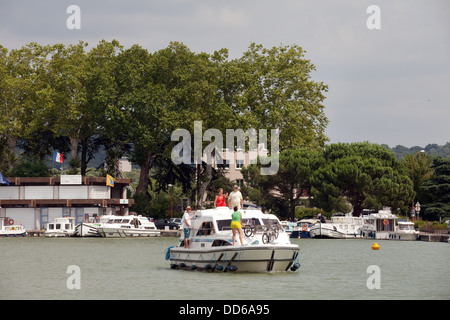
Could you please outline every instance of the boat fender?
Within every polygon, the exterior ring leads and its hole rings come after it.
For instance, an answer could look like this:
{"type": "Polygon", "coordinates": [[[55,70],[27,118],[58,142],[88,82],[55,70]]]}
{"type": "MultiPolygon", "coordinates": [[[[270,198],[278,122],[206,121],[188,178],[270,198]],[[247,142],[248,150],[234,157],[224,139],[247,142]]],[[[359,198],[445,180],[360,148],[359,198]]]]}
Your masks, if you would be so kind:
{"type": "Polygon", "coordinates": [[[300,268],[300,264],[299,263],[295,263],[291,266],[290,270],[291,268],[291,271],[295,271],[300,268]]]}
{"type": "Polygon", "coordinates": [[[223,270],[223,266],[221,265],[216,264],[215,267],[216,270],[221,271],[223,270]]]}
{"type": "Polygon", "coordinates": [[[183,268],[187,267],[186,266],[184,263],[180,263],[180,267],[183,268]]]}
{"type": "Polygon", "coordinates": [[[172,269],[176,269],[177,268],[177,264],[171,264],[170,267],[172,269]]]}
{"type": "Polygon", "coordinates": [[[190,270],[196,270],[197,268],[197,266],[193,265],[192,264],[190,268],[192,269],[190,270]]]}
{"type": "Polygon", "coordinates": [[[209,264],[208,264],[205,266],[205,270],[209,270],[213,267],[209,264]]]}
{"type": "Polygon", "coordinates": [[[237,269],[237,266],[231,265],[229,267],[228,265],[226,269],[229,271],[237,271],[238,267],[237,269]]]}
{"type": "Polygon", "coordinates": [[[171,248],[174,248],[174,246],[172,246],[168,248],[167,247],[165,255],[165,259],[168,260],[170,259],[170,252],[171,248]]]}

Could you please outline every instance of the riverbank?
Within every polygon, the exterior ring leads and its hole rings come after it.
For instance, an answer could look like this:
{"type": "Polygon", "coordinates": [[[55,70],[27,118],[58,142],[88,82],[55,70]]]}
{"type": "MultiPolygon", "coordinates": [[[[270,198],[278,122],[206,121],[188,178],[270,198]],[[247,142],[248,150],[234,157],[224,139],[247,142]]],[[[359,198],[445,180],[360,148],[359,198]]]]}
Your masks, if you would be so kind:
{"type": "MultiPolygon", "coordinates": [[[[448,240],[450,236],[450,234],[427,233],[420,233],[418,238],[417,241],[436,242],[448,242],[448,240]]],[[[180,237],[181,231],[179,230],[160,230],[160,236],[163,237],[180,237]]],[[[32,231],[27,231],[27,236],[30,237],[43,237],[44,235],[44,230],[30,230],[32,231]]]]}

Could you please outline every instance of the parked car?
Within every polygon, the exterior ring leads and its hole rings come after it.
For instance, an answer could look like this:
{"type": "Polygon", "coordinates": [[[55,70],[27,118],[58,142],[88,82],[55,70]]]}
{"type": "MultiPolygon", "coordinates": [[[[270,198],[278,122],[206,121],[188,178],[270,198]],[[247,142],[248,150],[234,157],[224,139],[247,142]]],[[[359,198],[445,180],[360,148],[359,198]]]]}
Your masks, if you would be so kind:
{"type": "Polygon", "coordinates": [[[154,222],[157,229],[165,229],[166,225],[167,226],[172,230],[178,230],[180,227],[180,225],[167,219],[159,219],[155,221],[154,222]]]}
{"type": "Polygon", "coordinates": [[[175,223],[179,226],[180,229],[182,224],[181,222],[181,218],[172,218],[171,217],[170,222],[175,223]]]}

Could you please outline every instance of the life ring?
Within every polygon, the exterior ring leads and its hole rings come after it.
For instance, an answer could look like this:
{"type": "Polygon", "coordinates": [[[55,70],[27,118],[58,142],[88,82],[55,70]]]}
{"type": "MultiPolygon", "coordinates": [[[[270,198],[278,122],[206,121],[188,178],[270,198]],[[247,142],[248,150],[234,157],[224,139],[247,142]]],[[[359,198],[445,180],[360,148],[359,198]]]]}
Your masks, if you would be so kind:
{"type": "Polygon", "coordinates": [[[386,219],[383,220],[383,225],[389,225],[389,221],[386,219]]]}
{"type": "Polygon", "coordinates": [[[14,220],[13,219],[9,219],[9,225],[13,225],[14,224],[14,220]]]}
{"type": "Polygon", "coordinates": [[[307,226],[305,225],[302,226],[302,231],[307,231],[307,226]]]}

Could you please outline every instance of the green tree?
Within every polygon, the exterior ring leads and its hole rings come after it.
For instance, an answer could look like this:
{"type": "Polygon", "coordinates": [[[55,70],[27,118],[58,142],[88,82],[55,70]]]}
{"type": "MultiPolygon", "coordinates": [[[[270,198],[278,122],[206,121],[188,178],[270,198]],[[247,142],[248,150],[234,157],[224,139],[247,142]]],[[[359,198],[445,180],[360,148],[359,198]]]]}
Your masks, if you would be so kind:
{"type": "Polygon", "coordinates": [[[286,217],[295,218],[295,207],[300,204],[302,194],[309,194],[311,187],[310,179],[315,170],[317,169],[320,163],[319,152],[312,151],[307,149],[286,149],[281,152],[279,156],[279,169],[277,173],[273,175],[261,175],[261,164],[253,164],[242,169],[242,173],[247,184],[243,189],[243,192],[248,195],[251,200],[261,205],[265,209],[271,209],[281,217],[286,217]]]}
{"type": "Polygon", "coordinates": [[[373,209],[380,209],[384,206],[390,206],[394,212],[399,209],[407,210],[412,198],[412,183],[405,169],[395,157],[392,152],[379,145],[366,142],[348,144],[342,143],[327,145],[323,152],[323,165],[313,174],[312,183],[312,193],[315,205],[329,212],[343,210],[347,200],[353,207],[353,215],[359,216],[364,208],[373,209]]]}
{"type": "Polygon", "coordinates": [[[432,168],[434,172],[434,176],[423,184],[423,189],[431,195],[430,199],[426,203],[422,203],[421,217],[430,220],[437,220],[441,217],[448,217],[450,210],[450,159],[439,157],[433,159],[432,168]]]}
{"type": "Polygon", "coordinates": [[[6,141],[8,145],[8,151],[4,159],[8,159],[10,169],[13,163],[15,151],[19,139],[26,139],[34,136],[35,132],[44,129],[48,122],[46,118],[51,112],[50,108],[51,104],[50,94],[51,90],[48,84],[44,81],[46,72],[47,62],[46,57],[48,53],[47,48],[34,43],[31,43],[21,48],[9,51],[0,45],[0,137],[6,141]]]}
{"type": "Polygon", "coordinates": [[[325,98],[324,94],[329,88],[322,82],[316,82],[311,79],[311,73],[316,69],[310,60],[304,59],[304,50],[298,45],[273,47],[269,50],[252,42],[249,48],[237,62],[244,74],[243,79],[242,91],[236,103],[244,121],[248,126],[257,129],[280,129],[280,149],[293,148],[311,148],[316,149],[321,148],[328,139],[324,133],[328,120],[325,115],[323,102],[325,98]]]}
{"type": "Polygon", "coordinates": [[[423,183],[433,176],[432,159],[424,152],[419,151],[414,155],[410,153],[405,155],[401,162],[407,170],[409,174],[414,183],[414,200],[423,203],[429,198],[429,194],[423,188],[423,183]]]}

